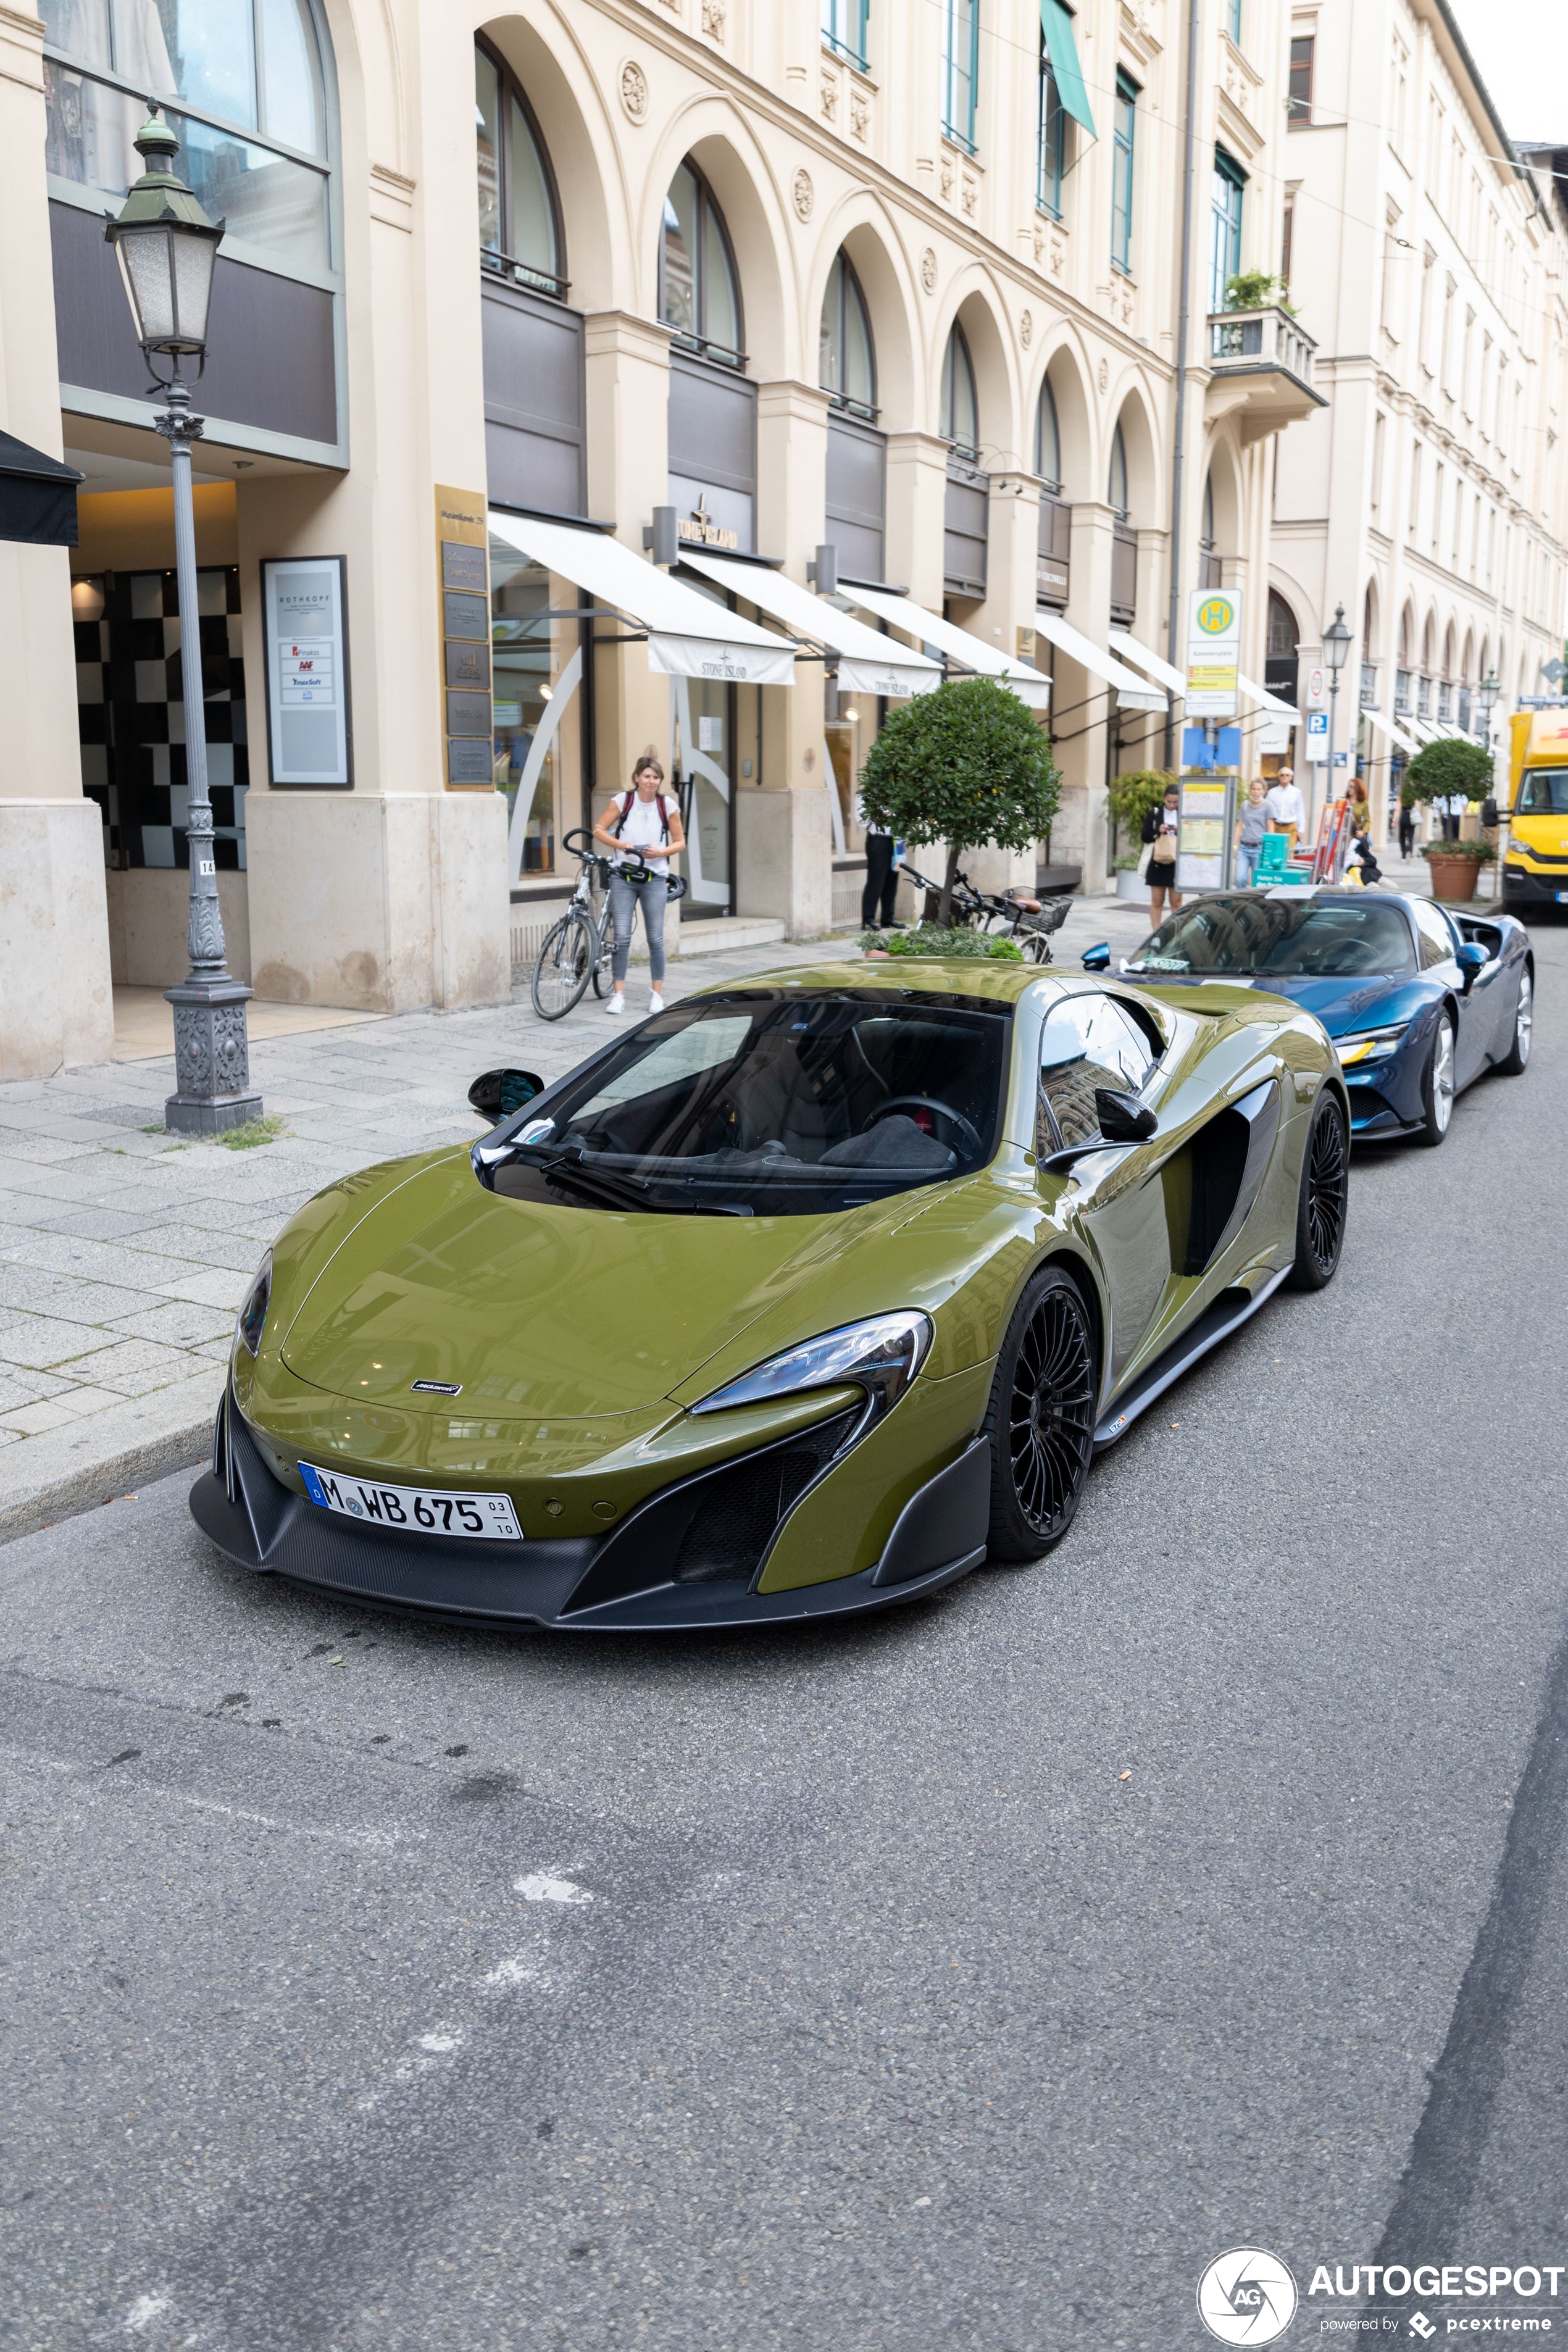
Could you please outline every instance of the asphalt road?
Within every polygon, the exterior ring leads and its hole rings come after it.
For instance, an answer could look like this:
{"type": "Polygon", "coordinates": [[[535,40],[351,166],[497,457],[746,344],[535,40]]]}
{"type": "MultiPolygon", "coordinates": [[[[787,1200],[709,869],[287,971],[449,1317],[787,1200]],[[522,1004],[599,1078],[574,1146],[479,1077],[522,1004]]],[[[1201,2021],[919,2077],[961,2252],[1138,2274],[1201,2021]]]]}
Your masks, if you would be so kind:
{"type": "MultiPolygon", "coordinates": [[[[1464,1097],[1446,1148],[1358,1160],[1343,1271],[1324,1295],[1281,1297],[1100,1464],[1075,1533],[1039,1568],[978,1573],[938,1601],[861,1624],[700,1642],[474,1635],[326,1604],[226,1566],[194,1533],[180,1477],[0,1551],[5,2173],[0,2344],[238,2352],[1017,2352],[1198,2346],[1197,2276],[1226,2248],[1273,2249],[1306,2284],[1317,2263],[1568,2262],[1567,1566],[1561,1545],[1567,930],[1541,927],[1536,1062],[1464,1097]]],[[[1361,2305],[1306,2303],[1289,2342],[1361,2305]]]]}

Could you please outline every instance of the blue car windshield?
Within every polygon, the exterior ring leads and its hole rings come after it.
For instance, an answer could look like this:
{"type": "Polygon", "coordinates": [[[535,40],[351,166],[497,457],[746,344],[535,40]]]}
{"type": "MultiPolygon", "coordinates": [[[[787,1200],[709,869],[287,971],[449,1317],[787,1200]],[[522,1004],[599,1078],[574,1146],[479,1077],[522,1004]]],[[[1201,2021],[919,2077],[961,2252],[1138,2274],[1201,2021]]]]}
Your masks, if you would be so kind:
{"type": "Polygon", "coordinates": [[[778,990],[763,987],[703,996],[667,1009],[527,1107],[510,1127],[511,1153],[489,1178],[499,1193],[542,1202],[678,1213],[804,1214],[831,1212],[967,1174],[987,1163],[999,1147],[1012,1016],[1007,1005],[904,989],[778,990]]]}
{"type": "Polygon", "coordinates": [[[1405,976],[1417,970],[1412,928],[1402,907],[1359,894],[1315,899],[1277,898],[1250,893],[1206,898],[1179,911],[1161,926],[1130,961],[1129,970],[1153,977],[1320,977],[1405,976]]]}

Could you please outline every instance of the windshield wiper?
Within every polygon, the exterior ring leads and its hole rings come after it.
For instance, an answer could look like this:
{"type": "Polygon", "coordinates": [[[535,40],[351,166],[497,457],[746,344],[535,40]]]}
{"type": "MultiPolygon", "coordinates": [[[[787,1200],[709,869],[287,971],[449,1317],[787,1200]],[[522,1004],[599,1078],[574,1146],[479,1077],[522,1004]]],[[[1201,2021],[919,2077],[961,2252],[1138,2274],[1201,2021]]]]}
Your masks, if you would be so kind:
{"type": "Polygon", "coordinates": [[[550,1180],[610,1205],[647,1213],[650,1205],[644,1183],[638,1179],[585,1166],[583,1147],[533,1144],[515,1146],[513,1156],[537,1167],[550,1180]]]}

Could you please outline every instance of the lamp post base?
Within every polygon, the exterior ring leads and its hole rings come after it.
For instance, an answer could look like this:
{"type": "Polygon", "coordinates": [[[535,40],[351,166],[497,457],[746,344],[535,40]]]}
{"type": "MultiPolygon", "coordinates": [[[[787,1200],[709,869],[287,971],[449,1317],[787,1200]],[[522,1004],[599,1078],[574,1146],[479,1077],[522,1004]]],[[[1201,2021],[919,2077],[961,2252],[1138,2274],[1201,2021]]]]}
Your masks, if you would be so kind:
{"type": "Polygon", "coordinates": [[[245,1004],[254,992],[243,983],[226,977],[214,982],[186,981],[163,992],[174,1008],[177,1092],[165,1100],[165,1125],[173,1133],[215,1135],[260,1117],[263,1100],[250,1087],[245,1004]]]}

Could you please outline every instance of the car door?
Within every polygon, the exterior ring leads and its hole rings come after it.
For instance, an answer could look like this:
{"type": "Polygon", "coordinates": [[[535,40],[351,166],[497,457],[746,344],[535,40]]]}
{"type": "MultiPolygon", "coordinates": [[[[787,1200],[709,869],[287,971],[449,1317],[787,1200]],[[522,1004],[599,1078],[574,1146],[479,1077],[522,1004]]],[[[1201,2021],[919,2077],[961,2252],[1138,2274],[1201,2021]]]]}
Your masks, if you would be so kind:
{"type": "MultiPolygon", "coordinates": [[[[1172,1270],[1171,1239],[1160,1163],[1169,1151],[1156,1138],[1146,1143],[1090,1151],[1072,1167],[1081,1197],[1074,1205],[1098,1252],[1110,1305],[1108,1370],[1114,1383],[1137,1353],[1163,1304],[1172,1270]]],[[[1063,998],[1050,1008],[1041,1030],[1037,1148],[1041,1155],[1093,1142],[1100,1131],[1094,1090],[1104,1087],[1139,1094],[1155,1067],[1154,1051],[1129,1015],[1107,993],[1089,990],[1063,998]]]]}
{"type": "Polygon", "coordinates": [[[1469,990],[1472,1003],[1481,1013],[1482,1048],[1486,1059],[1493,1062],[1508,1053],[1512,1043],[1521,956],[1507,960],[1504,953],[1504,932],[1498,924],[1461,916],[1449,918],[1463,941],[1480,946],[1488,960],[1469,990]]]}
{"type": "Polygon", "coordinates": [[[1485,1065],[1489,1049],[1496,991],[1489,991],[1479,998],[1475,988],[1465,993],[1463,973],[1456,959],[1460,938],[1450,917],[1431,900],[1413,898],[1410,902],[1417,928],[1419,957],[1423,972],[1452,990],[1458,1010],[1458,1026],[1456,1045],[1455,1091],[1468,1086],[1485,1065]]]}

